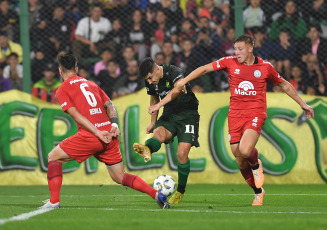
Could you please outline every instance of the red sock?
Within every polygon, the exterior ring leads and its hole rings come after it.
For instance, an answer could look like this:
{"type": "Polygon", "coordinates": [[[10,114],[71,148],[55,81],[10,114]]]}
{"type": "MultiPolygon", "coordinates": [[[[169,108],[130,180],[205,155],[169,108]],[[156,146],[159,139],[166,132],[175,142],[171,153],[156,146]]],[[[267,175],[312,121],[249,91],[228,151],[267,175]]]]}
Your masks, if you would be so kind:
{"type": "Polygon", "coordinates": [[[250,166],[252,167],[257,165],[258,163],[258,152],[256,148],[255,147],[252,151],[252,152],[251,156],[247,159],[250,166]]]}
{"type": "Polygon", "coordinates": [[[49,189],[51,194],[50,201],[52,204],[56,203],[60,201],[60,190],[62,183],[63,172],[62,169],[62,163],[54,161],[50,161],[49,163],[48,161],[48,171],[47,176],[49,189]]]}
{"type": "Polygon", "coordinates": [[[125,173],[122,183],[122,185],[130,187],[136,190],[141,192],[146,193],[152,197],[154,199],[157,192],[155,189],[154,189],[139,177],[131,174],[125,173]]]}
{"type": "Polygon", "coordinates": [[[255,187],[254,179],[252,171],[250,167],[249,167],[245,169],[240,169],[241,173],[245,180],[249,185],[251,187],[255,187]]]}

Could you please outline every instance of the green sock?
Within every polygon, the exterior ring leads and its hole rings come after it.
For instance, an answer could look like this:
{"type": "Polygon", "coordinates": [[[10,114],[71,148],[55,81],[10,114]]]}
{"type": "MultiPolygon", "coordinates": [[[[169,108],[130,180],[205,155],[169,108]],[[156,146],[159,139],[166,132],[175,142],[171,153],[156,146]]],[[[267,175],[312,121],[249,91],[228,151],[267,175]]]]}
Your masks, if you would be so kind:
{"type": "Polygon", "coordinates": [[[161,143],[157,138],[153,137],[151,138],[147,140],[146,139],[145,145],[148,146],[151,152],[151,153],[156,152],[161,148],[161,143]]]}
{"type": "Polygon", "coordinates": [[[186,192],[185,191],[185,189],[187,182],[188,177],[190,170],[190,161],[189,159],[186,163],[182,164],[178,163],[178,188],[181,188],[178,191],[182,193],[186,192]]]}

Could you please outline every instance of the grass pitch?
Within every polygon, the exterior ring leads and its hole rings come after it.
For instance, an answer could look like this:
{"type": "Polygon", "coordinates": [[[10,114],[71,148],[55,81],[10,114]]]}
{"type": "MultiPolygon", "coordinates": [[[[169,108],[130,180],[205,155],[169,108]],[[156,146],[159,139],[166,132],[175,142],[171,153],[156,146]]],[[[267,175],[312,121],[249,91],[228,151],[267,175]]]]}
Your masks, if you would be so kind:
{"type": "Polygon", "coordinates": [[[0,186],[0,230],[11,229],[55,230],[75,229],[80,230],[84,229],[141,230],[151,229],[156,230],[163,229],[167,230],[180,229],[196,230],[211,229],[246,229],[255,230],[282,229],[295,230],[302,229],[327,230],[327,185],[265,185],[266,194],[264,200],[264,205],[260,207],[252,207],[253,191],[246,185],[188,185],[186,194],[181,204],[172,206],[170,210],[160,210],[155,202],[151,197],[122,186],[63,186],[61,190],[61,208],[38,214],[37,207],[42,205],[41,201],[49,198],[49,192],[47,186],[0,186]]]}

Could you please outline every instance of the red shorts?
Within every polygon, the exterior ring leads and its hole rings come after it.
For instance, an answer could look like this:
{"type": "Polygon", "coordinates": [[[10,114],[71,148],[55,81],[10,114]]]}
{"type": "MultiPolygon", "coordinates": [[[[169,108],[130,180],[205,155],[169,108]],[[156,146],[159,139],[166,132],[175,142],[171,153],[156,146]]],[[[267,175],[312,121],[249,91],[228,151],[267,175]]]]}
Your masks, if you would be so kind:
{"type": "Polygon", "coordinates": [[[265,122],[265,118],[253,117],[247,117],[243,118],[237,117],[228,117],[229,137],[229,142],[232,143],[236,143],[240,142],[241,138],[244,133],[246,129],[251,129],[255,130],[260,136],[261,130],[265,122]]]}
{"type": "Polygon", "coordinates": [[[78,162],[81,163],[92,155],[101,162],[106,163],[104,164],[111,165],[116,164],[122,161],[122,158],[119,146],[119,138],[112,139],[110,143],[106,144],[101,141],[95,136],[90,133],[83,132],[79,132],[74,135],[62,141],[60,144],[61,149],[66,153],[72,158],[78,162]]]}

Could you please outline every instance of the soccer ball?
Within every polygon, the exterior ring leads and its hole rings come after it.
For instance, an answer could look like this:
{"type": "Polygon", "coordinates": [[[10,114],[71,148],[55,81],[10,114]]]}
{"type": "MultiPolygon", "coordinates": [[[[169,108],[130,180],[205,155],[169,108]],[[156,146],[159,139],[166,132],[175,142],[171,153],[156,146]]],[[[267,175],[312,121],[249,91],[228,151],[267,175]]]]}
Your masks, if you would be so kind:
{"type": "Polygon", "coordinates": [[[171,176],[167,175],[163,175],[159,176],[154,180],[153,187],[156,191],[157,190],[163,194],[168,197],[169,196],[173,194],[175,190],[176,186],[176,184],[174,180],[171,176]]]}

